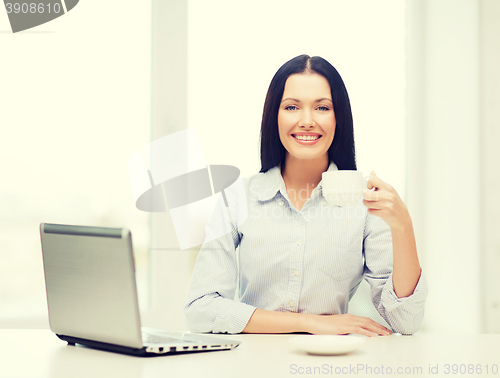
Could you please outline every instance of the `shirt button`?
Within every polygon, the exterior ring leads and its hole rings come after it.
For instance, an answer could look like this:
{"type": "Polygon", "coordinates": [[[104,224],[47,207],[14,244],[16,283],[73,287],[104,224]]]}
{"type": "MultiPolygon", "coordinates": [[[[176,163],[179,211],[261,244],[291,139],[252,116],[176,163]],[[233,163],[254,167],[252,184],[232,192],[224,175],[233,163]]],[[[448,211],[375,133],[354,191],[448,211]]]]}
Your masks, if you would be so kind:
{"type": "Polygon", "coordinates": [[[296,304],[292,301],[290,301],[289,304],[290,307],[294,307],[295,305],[296,304]]]}
{"type": "Polygon", "coordinates": [[[326,206],[327,204],[327,202],[325,201],[323,201],[323,206],[326,206]]]}
{"type": "Polygon", "coordinates": [[[305,218],[305,221],[307,224],[309,220],[307,219],[309,218],[305,218]]]}
{"type": "Polygon", "coordinates": [[[281,200],[279,203],[280,206],[283,206],[284,204],[283,200],[282,202],[281,200]]]}
{"type": "Polygon", "coordinates": [[[299,275],[299,271],[298,270],[294,270],[293,273],[296,277],[297,276],[299,275]]]}
{"type": "Polygon", "coordinates": [[[298,240],[297,242],[297,246],[299,246],[301,244],[301,240],[298,240]]]}

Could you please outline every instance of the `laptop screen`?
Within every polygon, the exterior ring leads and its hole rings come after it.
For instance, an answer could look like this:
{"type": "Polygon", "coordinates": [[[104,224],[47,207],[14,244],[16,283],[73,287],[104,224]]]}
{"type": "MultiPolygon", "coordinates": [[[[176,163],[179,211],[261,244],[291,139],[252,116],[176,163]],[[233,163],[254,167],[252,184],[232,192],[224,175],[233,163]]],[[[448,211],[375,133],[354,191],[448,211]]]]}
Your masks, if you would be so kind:
{"type": "Polygon", "coordinates": [[[41,223],[40,228],[50,326],[52,331],[57,334],[76,337],[137,348],[142,348],[140,316],[138,306],[131,233],[128,229],[78,226],[41,223]]]}

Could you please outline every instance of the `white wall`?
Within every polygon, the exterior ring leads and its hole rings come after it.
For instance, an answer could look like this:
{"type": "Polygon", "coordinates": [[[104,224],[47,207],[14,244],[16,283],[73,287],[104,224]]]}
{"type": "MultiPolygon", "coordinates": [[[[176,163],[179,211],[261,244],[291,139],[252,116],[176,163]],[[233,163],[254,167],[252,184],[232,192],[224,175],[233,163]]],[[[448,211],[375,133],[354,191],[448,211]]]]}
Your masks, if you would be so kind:
{"type": "Polygon", "coordinates": [[[484,332],[500,334],[500,204],[498,195],[500,191],[500,176],[498,175],[500,162],[500,106],[500,2],[496,0],[481,0],[480,13],[481,27],[480,31],[481,43],[480,47],[481,119],[482,127],[481,142],[481,228],[482,278],[482,308],[484,312],[484,332]]]}
{"type": "Polygon", "coordinates": [[[84,0],[67,14],[39,27],[13,34],[3,5],[0,6],[0,159],[1,163],[0,198],[0,327],[48,327],[47,312],[39,229],[40,222],[92,225],[131,228],[136,249],[140,292],[144,294],[149,242],[148,215],[137,210],[134,205],[128,175],[128,157],[149,140],[150,58],[150,8],[148,2],[129,0],[100,1],[84,0]]]}

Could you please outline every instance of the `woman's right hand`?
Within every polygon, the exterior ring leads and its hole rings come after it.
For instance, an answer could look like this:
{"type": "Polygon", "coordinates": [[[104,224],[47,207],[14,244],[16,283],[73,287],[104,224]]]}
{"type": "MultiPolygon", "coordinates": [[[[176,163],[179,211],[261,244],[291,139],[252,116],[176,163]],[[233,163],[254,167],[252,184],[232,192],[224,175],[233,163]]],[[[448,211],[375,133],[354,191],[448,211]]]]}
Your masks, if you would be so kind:
{"type": "Polygon", "coordinates": [[[308,314],[305,319],[305,331],[314,334],[346,334],[350,333],[359,334],[371,337],[381,335],[388,335],[392,334],[392,331],[372,320],[372,319],[351,314],[327,315],[316,315],[308,314]]]}

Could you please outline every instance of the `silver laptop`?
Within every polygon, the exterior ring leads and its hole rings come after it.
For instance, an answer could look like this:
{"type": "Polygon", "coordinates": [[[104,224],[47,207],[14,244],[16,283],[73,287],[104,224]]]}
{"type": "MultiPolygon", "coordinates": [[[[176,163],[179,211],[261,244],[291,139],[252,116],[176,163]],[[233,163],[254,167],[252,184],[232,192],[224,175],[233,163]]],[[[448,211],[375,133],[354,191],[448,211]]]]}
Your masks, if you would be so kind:
{"type": "Polygon", "coordinates": [[[107,228],[41,223],[40,229],[50,328],[58,337],[71,345],[80,344],[95,348],[140,356],[221,350],[234,348],[239,345],[239,341],[181,332],[172,332],[149,328],[141,328],[140,314],[138,304],[132,243],[130,231],[124,228],[107,228]]]}

